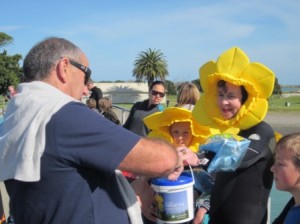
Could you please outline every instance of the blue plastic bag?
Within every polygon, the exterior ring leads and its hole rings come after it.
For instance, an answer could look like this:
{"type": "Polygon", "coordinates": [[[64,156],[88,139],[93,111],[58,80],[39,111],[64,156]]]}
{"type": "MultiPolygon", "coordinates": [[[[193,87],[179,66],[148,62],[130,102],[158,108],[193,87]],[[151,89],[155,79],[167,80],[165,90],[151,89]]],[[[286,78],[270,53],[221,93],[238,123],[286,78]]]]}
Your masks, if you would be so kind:
{"type": "Polygon", "coordinates": [[[247,150],[250,143],[250,140],[241,137],[236,135],[226,134],[218,134],[214,135],[207,139],[206,143],[200,146],[200,151],[211,151],[215,153],[214,157],[210,163],[207,170],[209,173],[221,171],[235,171],[240,164],[245,155],[247,150]]]}

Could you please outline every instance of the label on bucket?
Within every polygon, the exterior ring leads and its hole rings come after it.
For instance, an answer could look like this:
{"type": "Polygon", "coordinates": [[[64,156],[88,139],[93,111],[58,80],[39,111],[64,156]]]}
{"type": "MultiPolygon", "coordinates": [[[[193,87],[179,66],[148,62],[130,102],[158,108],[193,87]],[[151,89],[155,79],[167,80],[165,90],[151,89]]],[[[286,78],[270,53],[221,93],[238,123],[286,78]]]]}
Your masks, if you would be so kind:
{"type": "Polygon", "coordinates": [[[192,178],[188,175],[181,175],[177,181],[170,181],[164,178],[154,179],[152,182],[152,186],[155,192],[156,192],[155,196],[156,214],[159,220],[165,223],[180,223],[189,221],[193,219],[193,182],[192,178]]]}

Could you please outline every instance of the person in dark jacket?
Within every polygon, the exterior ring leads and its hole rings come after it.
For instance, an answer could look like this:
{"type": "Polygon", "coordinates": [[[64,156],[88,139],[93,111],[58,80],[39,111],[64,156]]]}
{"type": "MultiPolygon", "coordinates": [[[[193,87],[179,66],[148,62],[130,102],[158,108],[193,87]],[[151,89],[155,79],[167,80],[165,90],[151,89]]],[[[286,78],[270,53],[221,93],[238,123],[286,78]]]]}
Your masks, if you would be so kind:
{"type": "Polygon", "coordinates": [[[161,103],[165,95],[165,86],[164,82],[160,81],[155,81],[153,82],[152,82],[149,88],[149,98],[146,100],[140,102],[136,102],[132,107],[130,111],[130,113],[123,127],[141,136],[147,136],[149,132],[149,130],[145,125],[143,121],[144,118],[156,112],[165,110],[161,103]]]}
{"type": "Polygon", "coordinates": [[[97,108],[99,108],[99,103],[98,105],[99,100],[103,98],[103,95],[102,90],[95,85],[92,79],[89,79],[87,85],[88,90],[91,92],[89,99],[90,98],[91,98],[95,99],[97,104],[97,108]]]}

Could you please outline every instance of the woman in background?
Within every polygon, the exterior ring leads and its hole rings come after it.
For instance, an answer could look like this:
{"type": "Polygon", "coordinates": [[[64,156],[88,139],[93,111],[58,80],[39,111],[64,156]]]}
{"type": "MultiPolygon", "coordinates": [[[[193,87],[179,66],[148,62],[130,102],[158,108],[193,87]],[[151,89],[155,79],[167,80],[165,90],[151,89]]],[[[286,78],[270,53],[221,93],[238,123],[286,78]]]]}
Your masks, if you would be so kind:
{"type": "Polygon", "coordinates": [[[141,136],[147,136],[150,130],[144,125],[143,119],[148,116],[156,112],[165,110],[161,103],[165,95],[165,86],[164,82],[160,81],[155,81],[153,82],[152,82],[149,88],[149,97],[148,99],[134,104],[131,109],[128,118],[123,126],[125,128],[141,136]]]}
{"type": "Polygon", "coordinates": [[[186,82],[181,85],[178,91],[177,98],[177,102],[176,106],[185,108],[189,110],[193,110],[194,106],[199,99],[200,97],[200,92],[196,85],[192,83],[186,82]]]}

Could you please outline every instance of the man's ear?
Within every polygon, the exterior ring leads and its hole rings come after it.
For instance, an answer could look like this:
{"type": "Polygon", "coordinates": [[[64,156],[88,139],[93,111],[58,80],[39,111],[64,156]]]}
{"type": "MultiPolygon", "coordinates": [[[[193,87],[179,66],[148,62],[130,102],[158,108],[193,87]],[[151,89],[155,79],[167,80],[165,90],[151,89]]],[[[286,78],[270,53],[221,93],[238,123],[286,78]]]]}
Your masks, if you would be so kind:
{"type": "Polygon", "coordinates": [[[68,68],[69,60],[66,58],[62,58],[58,63],[56,69],[57,74],[57,78],[63,83],[66,83],[68,78],[68,75],[67,75],[69,71],[68,72],[68,68]]]}

